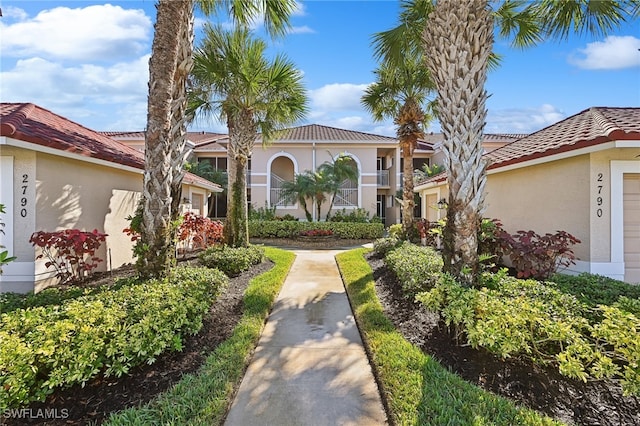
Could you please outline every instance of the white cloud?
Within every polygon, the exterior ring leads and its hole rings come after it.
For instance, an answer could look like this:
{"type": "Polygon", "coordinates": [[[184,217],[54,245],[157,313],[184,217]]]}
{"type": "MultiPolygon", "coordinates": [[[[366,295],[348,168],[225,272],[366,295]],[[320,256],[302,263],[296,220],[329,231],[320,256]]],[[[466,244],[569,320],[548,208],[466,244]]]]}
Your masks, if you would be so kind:
{"type": "MultiPolygon", "coordinates": [[[[105,130],[113,128],[113,122],[117,121],[116,111],[120,109],[130,109],[124,112],[129,121],[134,120],[130,110],[138,110],[143,106],[146,111],[148,72],[148,54],[131,62],[115,64],[105,67],[90,64],[71,67],[65,67],[60,64],[40,58],[33,58],[18,61],[13,69],[0,73],[0,91],[5,102],[32,102],[75,121],[85,124],[80,118],[85,117],[102,124],[94,130],[105,130]],[[105,105],[104,112],[95,108],[96,105],[105,105]]],[[[135,116],[141,121],[131,128],[142,129],[146,120],[146,112],[135,116]]]]}
{"type": "Polygon", "coordinates": [[[368,85],[364,84],[337,83],[326,85],[318,89],[309,91],[309,96],[314,107],[319,109],[336,110],[362,110],[360,100],[364,92],[368,85]]]}
{"type": "Polygon", "coordinates": [[[12,15],[18,18],[17,22],[2,25],[2,39],[0,43],[3,56],[24,58],[37,56],[49,59],[66,59],[84,61],[115,60],[138,57],[149,52],[152,29],[151,19],[141,10],[123,9],[119,6],[105,4],[72,9],[65,7],[58,7],[43,11],[33,18],[27,18],[25,14],[12,11],[12,15]]]}
{"type": "Polygon", "coordinates": [[[581,68],[601,70],[610,69],[620,69],[640,66],[640,39],[632,36],[609,36],[603,41],[588,43],[586,47],[577,51],[577,52],[569,57],[569,62],[581,68]]]}
{"type": "Polygon", "coordinates": [[[548,104],[544,104],[536,108],[519,108],[492,110],[488,110],[487,122],[485,129],[485,133],[531,133],[540,130],[565,118],[566,114],[552,105],[548,104]]]}
{"type": "Polygon", "coordinates": [[[315,31],[311,28],[305,25],[306,26],[294,26],[290,29],[288,30],[288,34],[300,34],[315,33],[315,31]]]}

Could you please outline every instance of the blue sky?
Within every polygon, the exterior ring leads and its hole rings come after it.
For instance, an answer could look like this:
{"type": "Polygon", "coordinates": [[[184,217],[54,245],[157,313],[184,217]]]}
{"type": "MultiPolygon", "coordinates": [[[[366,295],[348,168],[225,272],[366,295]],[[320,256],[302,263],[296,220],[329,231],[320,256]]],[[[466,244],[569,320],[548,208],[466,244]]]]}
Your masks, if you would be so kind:
{"type": "MultiPolygon", "coordinates": [[[[5,102],[32,102],[95,130],[137,131],[145,128],[148,66],[155,16],[155,0],[136,0],[105,2],[86,0],[66,1],[0,0],[3,16],[0,20],[0,101],[5,102]]],[[[501,68],[490,72],[486,88],[489,94],[486,133],[531,133],[592,106],[640,106],[640,20],[628,24],[606,37],[574,36],[565,41],[550,41],[526,50],[511,49],[508,40],[496,38],[495,50],[503,56],[501,68]]],[[[274,42],[271,51],[284,53],[302,70],[309,95],[311,110],[305,122],[394,136],[395,130],[391,121],[376,124],[359,103],[364,89],[373,81],[374,61],[370,42],[373,33],[386,30],[396,25],[399,8],[397,1],[316,1],[302,1],[292,20],[294,27],[287,37],[274,42]]],[[[192,129],[225,132],[225,127],[219,123],[199,123],[192,129]]],[[[434,121],[428,130],[439,131],[439,125],[434,121]]],[[[225,22],[223,17],[212,17],[213,22],[225,22]]]]}

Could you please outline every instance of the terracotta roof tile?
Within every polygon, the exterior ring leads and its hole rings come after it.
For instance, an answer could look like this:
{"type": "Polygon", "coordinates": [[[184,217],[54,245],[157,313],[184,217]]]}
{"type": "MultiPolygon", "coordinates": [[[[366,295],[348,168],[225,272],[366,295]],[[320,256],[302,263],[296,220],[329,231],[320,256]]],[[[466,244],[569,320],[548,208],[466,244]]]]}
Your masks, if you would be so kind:
{"type": "MultiPolygon", "coordinates": [[[[87,128],[45,109],[31,103],[0,103],[0,136],[3,136],[59,150],[77,154],[139,169],[144,169],[144,155],[140,152],[121,143],[102,133],[87,128]]],[[[196,183],[207,188],[217,188],[217,185],[197,176],[188,173],[185,177],[185,183],[196,183]]]]}
{"type": "Polygon", "coordinates": [[[640,139],[640,108],[623,108],[593,107],[523,138],[506,145],[487,154],[487,158],[491,163],[489,168],[495,168],[571,150],[595,145],[616,140],[635,139],[640,139]]]}
{"type": "Polygon", "coordinates": [[[349,142],[367,142],[376,141],[389,142],[394,143],[396,138],[378,135],[355,131],[314,124],[309,125],[305,125],[284,130],[281,136],[277,138],[275,142],[291,142],[314,141],[349,142]]]}

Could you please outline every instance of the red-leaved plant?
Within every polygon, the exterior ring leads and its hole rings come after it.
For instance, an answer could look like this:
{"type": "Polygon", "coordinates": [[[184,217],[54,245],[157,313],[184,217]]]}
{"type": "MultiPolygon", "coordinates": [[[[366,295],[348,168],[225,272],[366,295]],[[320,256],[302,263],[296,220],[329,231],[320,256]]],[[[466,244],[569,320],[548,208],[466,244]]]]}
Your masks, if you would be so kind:
{"type": "Polygon", "coordinates": [[[188,250],[203,249],[223,241],[223,224],[219,221],[214,221],[206,217],[200,216],[190,212],[185,212],[182,222],[178,230],[178,240],[184,244],[188,250]]]}
{"type": "Polygon", "coordinates": [[[56,272],[56,277],[63,283],[80,281],[90,274],[103,260],[94,254],[106,240],[107,234],[99,232],[95,229],[91,232],[74,229],[65,230],[50,232],[40,231],[33,233],[29,241],[34,246],[41,247],[41,253],[35,259],[44,258],[48,259],[44,266],[54,268],[56,272]]]}
{"type": "Polygon", "coordinates": [[[513,235],[503,231],[500,237],[504,250],[511,260],[519,278],[531,278],[545,280],[557,271],[559,267],[567,267],[575,263],[576,256],[570,247],[582,241],[565,231],[558,231],[554,234],[546,233],[543,237],[531,230],[527,231],[522,230],[513,235]]]}
{"type": "Polygon", "coordinates": [[[318,236],[330,236],[334,234],[331,230],[317,229],[315,230],[311,230],[301,231],[300,234],[302,236],[311,236],[309,237],[318,236]]]}

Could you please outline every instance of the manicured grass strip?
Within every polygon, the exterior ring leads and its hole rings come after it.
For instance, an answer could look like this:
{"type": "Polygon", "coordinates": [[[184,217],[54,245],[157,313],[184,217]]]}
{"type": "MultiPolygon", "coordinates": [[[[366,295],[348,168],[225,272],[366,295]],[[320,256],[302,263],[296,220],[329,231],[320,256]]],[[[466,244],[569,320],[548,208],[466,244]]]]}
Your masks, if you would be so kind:
{"type": "Polygon", "coordinates": [[[205,364],[197,374],[186,376],[171,389],[144,406],[125,410],[110,417],[104,425],[147,425],[152,424],[175,425],[217,425],[221,423],[231,402],[234,389],[240,382],[251,353],[256,345],[262,330],[265,319],[283,283],[295,257],[293,253],[265,246],[265,255],[276,264],[271,270],[253,279],[245,292],[243,316],[230,338],[220,345],[216,349],[207,359],[205,364]]]}
{"type": "Polygon", "coordinates": [[[338,255],[337,261],[359,326],[372,357],[372,362],[380,381],[388,403],[390,420],[397,425],[555,425],[562,424],[531,410],[518,407],[514,403],[471,384],[449,371],[417,347],[406,341],[384,314],[383,309],[376,295],[372,270],[364,258],[367,249],[358,248],[338,255]]]}

